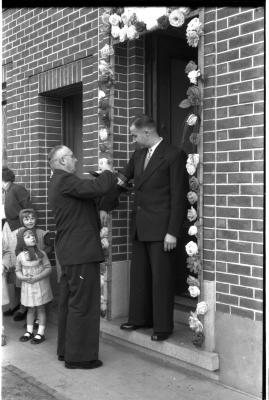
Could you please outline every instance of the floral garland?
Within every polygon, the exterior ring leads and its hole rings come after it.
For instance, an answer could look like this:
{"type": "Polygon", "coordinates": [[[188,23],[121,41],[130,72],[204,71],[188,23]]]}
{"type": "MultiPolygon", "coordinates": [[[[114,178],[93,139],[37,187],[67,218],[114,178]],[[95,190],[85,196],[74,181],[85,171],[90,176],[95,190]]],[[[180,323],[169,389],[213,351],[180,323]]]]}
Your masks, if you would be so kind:
{"type": "MultiPolygon", "coordinates": [[[[186,18],[190,12],[190,8],[186,7],[127,7],[105,9],[102,15],[102,32],[122,42],[139,38],[141,34],[158,29],[166,29],[170,26],[178,28],[184,24],[186,18]]],[[[187,171],[190,176],[189,182],[190,190],[187,195],[188,200],[191,206],[186,217],[192,225],[188,228],[188,235],[194,238],[186,244],[187,260],[187,266],[190,271],[187,281],[191,297],[196,297],[200,295],[200,286],[199,273],[201,269],[201,262],[199,256],[199,226],[197,210],[194,206],[198,202],[199,186],[199,180],[195,175],[199,162],[199,154],[189,154],[186,166],[187,171]]],[[[99,131],[100,145],[99,166],[101,170],[104,163],[111,162],[111,145],[109,141],[110,133],[111,90],[114,85],[113,69],[109,62],[109,58],[114,54],[113,47],[107,44],[100,50],[99,75],[98,85],[99,89],[98,97],[99,103],[99,120],[101,127],[99,131]]],[[[202,79],[200,71],[194,61],[190,61],[187,65],[185,71],[192,85],[187,89],[187,98],[180,102],[179,107],[184,108],[192,107],[193,111],[186,119],[184,127],[183,136],[191,129],[189,140],[194,145],[199,144],[199,130],[201,118],[201,93],[197,85],[198,79],[202,79]]],[[[193,343],[200,347],[204,340],[203,325],[197,316],[206,314],[208,307],[207,303],[202,301],[197,304],[196,311],[191,313],[189,319],[189,326],[194,332],[193,343]]],[[[193,18],[187,25],[186,34],[187,44],[192,47],[197,47],[203,31],[199,18],[193,18]]],[[[107,304],[104,288],[105,277],[102,273],[101,278],[101,315],[106,316],[107,304]]],[[[109,244],[107,227],[103,227],[100,233],[103,248],[107,251],[109,244]]]]}
{"type": "MultiPolygon", "coordinates": [[[[110,33],[113,38],[123,42],[127,40],[133,40],[139,38],[140,35],[158,29],[164,30],[170,26],[178,28],[183,25],[191,10],[189,7],[121,7],[108,9],[102,14],[103,32],[108,34],[110,33]]],[[[198,18],[193,18],[188,24],[186,31],[187,44],[192,47],[197,47],[198,45],[199,39],[203,32],[202,29],[202,25],[198,18]]]]}
{"type": "MultiPolygon", "coordinates": [[[[187,214],[187,218],[190,223],[188,230],[188,234],[192,239],[186,244],[185,248],[187,255],[187,267],[191,273],[187,279],[188,289],[190,296],[194,298],[200,296],[200,283],[199,274],[201,270],[201,262],[199,257],[200,235],[199,229],[200,225],[198,215],[197,206],[199,191],[199,181],[196,175],[199,162],[199,154],[193,153],[188,155],[186,169],[189,175],[189,186],[190,190],[187,194],[187,198],[190,204],[187,214]]],[[[183,132],[184,137],[190,129],[191,131],[189,138],[190,142],[195,146],[199,143],[199,133],[201,117],[201,93],[198,84],[198,79],[202,79],[200,71],[194,61],[190,61],[186,66],[185,71],[192,85],[187,89],[187,98],[181,101],[179,105],[180,108],[192,108],[192,112],[186,117],[183,132]]],[[[201,346],[204,340],[203,324],[197,316],[206,314],[209,305],[203,301],[197,303],[196,312],[191,312],[189,318],[189,326],[194,332],[192,343],[197,346],[201,346]]]]}

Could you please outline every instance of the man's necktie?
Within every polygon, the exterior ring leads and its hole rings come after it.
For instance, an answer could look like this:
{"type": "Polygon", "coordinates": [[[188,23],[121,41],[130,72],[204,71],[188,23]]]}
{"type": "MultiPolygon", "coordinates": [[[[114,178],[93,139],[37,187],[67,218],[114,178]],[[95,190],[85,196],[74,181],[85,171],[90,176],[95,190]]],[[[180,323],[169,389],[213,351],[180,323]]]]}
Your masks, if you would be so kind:
{"type": "Polygon", "coordinates": [[[152,150],[153,149],[149,148],[146,155],[144,165],[144,171],[147,166],[152,154],[152,150]]]}

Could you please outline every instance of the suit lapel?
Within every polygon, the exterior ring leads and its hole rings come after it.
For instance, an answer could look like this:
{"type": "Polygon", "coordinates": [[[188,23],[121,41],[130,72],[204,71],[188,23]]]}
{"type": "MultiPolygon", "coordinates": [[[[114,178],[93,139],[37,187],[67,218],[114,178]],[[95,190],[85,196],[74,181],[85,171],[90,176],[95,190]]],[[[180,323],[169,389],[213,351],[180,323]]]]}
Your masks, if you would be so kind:
{"type": "Polygon", "coordinates": [[[142,156],[142,173],[136,183],[136,188],[140,187],[152,174],[162,163],[164,159],[163,156],[165,145],[163,141],[157,146],[157,147],[148,163],[148,164],[145,170],[144,169],[144,163],[145,157],[146,151],[143,158],[142,156]]]}

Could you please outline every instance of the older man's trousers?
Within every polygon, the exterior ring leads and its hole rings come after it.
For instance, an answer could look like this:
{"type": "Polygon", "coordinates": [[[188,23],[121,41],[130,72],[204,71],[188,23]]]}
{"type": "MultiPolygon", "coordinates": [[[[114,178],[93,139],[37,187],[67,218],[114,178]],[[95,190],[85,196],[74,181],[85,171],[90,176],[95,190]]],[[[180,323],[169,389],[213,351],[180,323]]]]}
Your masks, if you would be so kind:
{"type": "Polygon", "coordinates": [[[98,359],[99,345],[100,317],[100,267],[99,263],[88,263],[85,264],[62,266],[62,273],[60,283],[59,317],[58,322],[58,343],[57,354],[64,357],[65,361],[70,362],[84,362],[98,359]]]}

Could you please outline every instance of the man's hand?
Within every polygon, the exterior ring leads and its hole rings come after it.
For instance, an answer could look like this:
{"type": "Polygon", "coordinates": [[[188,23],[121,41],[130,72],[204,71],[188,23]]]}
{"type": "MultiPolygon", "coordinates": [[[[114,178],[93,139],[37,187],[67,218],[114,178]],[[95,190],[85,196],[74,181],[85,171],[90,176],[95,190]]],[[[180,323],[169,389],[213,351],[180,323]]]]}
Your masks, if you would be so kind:
{"type": "Polygon", "coordinates": [[[100,219],[102,227],[105,226],[107,226],[108,222],[108,213],[106,211],[102,210],[99,211],[100,219]]]}
{"type": "Polygon", "coordinates": [[[164,241],[164,251],[169,251],[173,250],[176,247],[177,243],[177,238],[173,236],[172,235],[167,233],[165,236],[164,241]]]}

